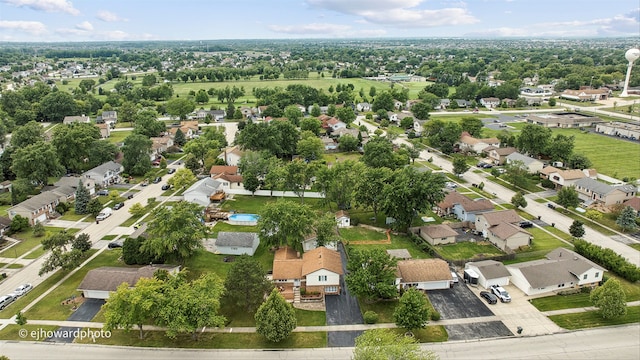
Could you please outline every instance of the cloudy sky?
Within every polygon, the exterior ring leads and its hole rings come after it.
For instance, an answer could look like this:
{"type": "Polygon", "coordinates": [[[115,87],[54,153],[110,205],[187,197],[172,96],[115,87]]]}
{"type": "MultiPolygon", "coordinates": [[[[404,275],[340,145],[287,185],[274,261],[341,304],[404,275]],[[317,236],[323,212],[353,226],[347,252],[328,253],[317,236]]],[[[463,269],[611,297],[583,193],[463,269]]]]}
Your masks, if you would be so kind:
{"type": "Polygon", "coordinates": [[[584,37],[640,36],[640,9],[638,0],[469,0],[465,1],[445,0],[150,0],[0,0],[0,41],[89,41],[112,40],[196,40],[221,39],[329,38],[416,37],[584,37]]]}

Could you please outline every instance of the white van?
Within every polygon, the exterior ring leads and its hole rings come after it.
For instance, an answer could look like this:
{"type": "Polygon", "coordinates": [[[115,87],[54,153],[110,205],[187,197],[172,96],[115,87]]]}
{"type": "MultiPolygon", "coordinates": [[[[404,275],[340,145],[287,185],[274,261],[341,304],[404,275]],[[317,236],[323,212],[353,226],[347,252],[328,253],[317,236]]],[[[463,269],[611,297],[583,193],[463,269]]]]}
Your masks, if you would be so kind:
{"type": "Polygon", "coordinates": [[[96,217],[96,220],[99,221],[104,220],[110,216],[113,212],[113,210],[111,208],[107,207],[108,208],[104,208],[96,217]]]}
{"type": "Polygon", "coordinates": [[[459,281],[458,275],[454,272],[452,270],[451,274],[453,279],[453,283],[458,283],[459,281]]]}

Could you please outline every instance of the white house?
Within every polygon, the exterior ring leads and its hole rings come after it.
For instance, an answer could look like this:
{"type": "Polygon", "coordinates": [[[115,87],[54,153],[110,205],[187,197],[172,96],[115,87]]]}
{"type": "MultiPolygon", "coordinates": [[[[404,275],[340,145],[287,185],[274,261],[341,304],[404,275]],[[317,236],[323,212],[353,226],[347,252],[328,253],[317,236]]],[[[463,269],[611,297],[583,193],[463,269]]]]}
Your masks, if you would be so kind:
{"type": "Polygon", "coordinates": [[[240,159],[242,158],[243,152],[238,146],[232,146],[234,147],[226,148],[219,156],[218,154],[218,158],[224,160],[227,165],[232,166],[238,166],[240,159]]]}
{"type": "Polygon", "coordinates": [[[527,295],[537,295],[584,287],[596,287],[602,280],[605,269],[576,253],[570,250],[563,248],[557,248],[546,255],[545,259],[536,260],[508,265],[506,266],[511,275],[511,283],[520,289],[527,295]]]}
{"type": "Polygon", "coordinates": [[[209,177],[200,180],[195,183],[190,187],[183,193],[183,197],[185,201],[198,204],[207,207],[210,203],[210,196],[216,192],[220,187],[220,182],[209,177]]]}
{"type": "Polygon", "coordinates": [[[509,284],[510,273],[502,263],[494,260],[484,260],[482,261],[465,263],[465,270],[473,270],[478,276],[478,284],[487,289],[494,285],[505,286],[509,284]]]}
{"type": "Polygon", "coordinates": [[[94,180],[96,186],[103,187],[107,187],[110,185],[118,183],[121,181],[120,174],[124,171],[124,167],[120,164],[114,162],[114,161],[110,161],[105,163],[87,171],[82,174],[83,177],[88,177],[94,180]]]}
{"type": "Polygon", "coordinates": [[[482,98],[481,97],[480,102],[484,107],[489,108],[494,108],[500,106],[501,101],[500,100],[499,98],[491,97],[487,98],[482,98]]]}
{"type": "Polygon", "coordinates": [[[528,156],[516,152],[509,154],[506,158],[506,164],[510,164],[515,161],[521,161],[527,169],[528,173],[533,174],[540,172],[544,167],[544,163],[538,160],[528,156]]]}
{"type": "Polygon", "coordinates": [[[215,244],[218,253],[228,255],[242,255],[244,254],[253,256],[260,242],[259,238],[257,233],[249,232],[219,232],[215,244]]]}
{"type": "Polygon", "coordinates": [[[171,265],[148,265],[140,268],[130,267],[100,267],[95,269],[89,270],[80,284],[77,289],[82,292],[84,298],[103,299],[108,299],[111,293],[116,291],[121,284],[126,282],[131,287],[135,286],[139,279],[144,278],[152,278],[157,270],[167,270],[171,275],[179,271],[180,267],[171,265]]]}
{"type": "Polygon", "coordinates": [[[447,193],[445,197],[441,202],[437,204],[438,215],[445,215],[455,214],[457,219],[463,222],[467,221],[473,223],[475,222],[476,216],[477,214],[494,210],[494,205],[487,199],[482,198],[473,200],[462,194],[456,191],[452,191],[447,193]]]}
{"type": "Polygon", "coordinates": [[[460,150],[465,151],[472,151],[477,153],[481,153],[485,149],[490,146],[498,147],[499,149],[500,144],[500,140],[496,138],[486,138],[480,139],[472,137],[468,132],[463,132],[458,143],[460,150]]]}
{"type": "Polygon", "coordinates": [[[350,227],[350,217],[348,213],[348,212],[342,210],[337,212],[336,211],[335,217],[337,224],[338,228],[343,228],[350,227]]]}
{"type": "Polygon", "coordinates": [[[396,279],[395,284],[399,289],[415,288],[419,290],[429,290],[446,289],[451,287],[453,283],[453,278],[447,262],[441,259],[412,259],[410,260],[400,260],[397,264],[396,279]]]}
{"type": "Polygon", "coordinates": [[[362,102],[364,103],[360,103],[356,104],[356,107],[357,111],[362,112],[366,112],[371,111],[371,104],[366,102],[362,102]]]}

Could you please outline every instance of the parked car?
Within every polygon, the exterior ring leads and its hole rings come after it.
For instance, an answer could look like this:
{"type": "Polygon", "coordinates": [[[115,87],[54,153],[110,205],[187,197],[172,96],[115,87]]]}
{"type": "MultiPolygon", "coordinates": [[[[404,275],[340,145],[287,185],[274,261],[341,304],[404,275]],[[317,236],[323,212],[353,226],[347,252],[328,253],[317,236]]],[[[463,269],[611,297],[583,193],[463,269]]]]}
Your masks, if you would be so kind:
{"type": "Polygon", "coordinates": [[[22,296],[23,295],[30,291],[33,287],[30,283],[26,283],[17,287],[13,293],[16,297],[22,296]]]}
{"type": "Polygon", "coordinates": [[[144,224],[144,222],[142,223],[138,223],[134,224],[133,228],[136,229],[136,230],[144,224]]]}
{"type": "Polygon", "coordinates": [[[0,310],[4,309],[7,306],[14,302],[16,298],[12,295],[5,295],[1,297],[0,298],[0,310]]]}
{"type": "Polygon", "coordinates": [[[101,190],[100,190],[96,192],[97,195],[102,196],[107,196],[109,195],[109,191],[105,189],[101,190]]]}
{"type": "Polygon", "coordinates": [[[165,184],[162,186],[162,190],[169,190],[171,186],[167,184],[165,184]]]}
{"type": "Polygon", "coordinates": [[[551,209],[555,209],[556,207],[554,204],[550,203],[548,203],[547,206],[548,207],[551,209]]]}
{"type": "Polygon", "coordinates": [[[123,207],[124,205],[124,203],[120,202],[121,203],[116,203],[113,208],[115,210],[117,210],[123,207]]]}
{"type": "Polygon", "coordinates": [[[458,187],[458,185],[456,183],[452,182],[446,182],[446,187],[450,189],[454,189],[458,187]]]}
{"type": "Polygon", "coordinates": [[[162,181],[162,178],[160,177],[156,177],[153,181],[154,184],[156,184],[162,181]]]}
{"type": "Polygon", "coordinates": [[[108,244],[108,248],[110,249],[121,248],[123,247],[123,241],[121,240],[116,240],[114,241],[113,241],[108,244]]]}
{"type": "Polygon", "coordinates": [[[481,291],[480,294],[480,296],[486,300],[488,304],[496,304],[497,302],[497,297],[491,293],[487,291],[481,291]]]}
{"type": "Polygon", "coordinates": [[[504,303],[509,302],[511,302],[511,298],[509,294],[505,289],[498,285],[492,285],[491,288],[492,291],[495,296],[500,299],[500,301],[504,303]]]}
{"type": "Polygon", "coordinates": [[[529,221],[521,221],[519,224],[520,227],[523,228],[529,228],[533,227],[533,223],[529,221]]]}
{"type": "Polygon", "coordinates": [[[478,162],[476,166],[480,168],[482,168],[486,165],[488,165],[484,162],[478,162]]]}
{"type": "Polygon", "coordinates": [[[176,169],[174,168],[169,168],[167,171],[168,174],[172,174],[175,173],[176,169]]]}
{"type": "Polygon", "coordinates": [[[132,199],[134,195],[133,194],[129,194],[127,197],[127,199],[132,199]]]}
{"type": "Polygon", "coordinates": [[[105,220],[107,218],[111,216],[113,211],[111,208],[107,207],[106,207],[96,216],[96,220],[99,221],[105,220]]]}
{"type": "Polygon", "coordinates": [[[492,168],[493,166],[492,164],[486,163],[481,167],[487,169],[489,168],[492,168]]]}
{"type": "Polygon", "coordinates": [[[453,279],[453,283],[457,283],[459,282],[459,278],[457,274],[453,271],[451,271],[451,274],[453,279]]]}

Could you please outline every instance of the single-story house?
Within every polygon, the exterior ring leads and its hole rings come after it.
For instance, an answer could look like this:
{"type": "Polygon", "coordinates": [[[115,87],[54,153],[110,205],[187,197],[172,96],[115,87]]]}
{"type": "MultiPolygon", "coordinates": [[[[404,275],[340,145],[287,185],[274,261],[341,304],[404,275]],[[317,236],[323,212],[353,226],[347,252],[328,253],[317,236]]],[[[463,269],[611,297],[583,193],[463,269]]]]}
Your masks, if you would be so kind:
{"type": "Polygon", "coordinates": [[[210,203],[210,196],[220,189],[220,182],[209,177],[207,177],[198,181],[191,186],[183,193],[183,197],[185,201],[198,204],[207,207],[210,203]]]}
{"type": "Polygon", "coordinates": [[[510,273],[502,263],[494,260],[484,260],[482,261],[465,263],[465,270],[472,269],[478,276],[478,284],[487,289],[494,285],[504,286],[509,284],[510,273]]]}
{"type": "Polygon", "coordinates": [[[178,272],[180,267],[171,265],[148,265],[143,267],[100,267],[95,269],[89,270],[80,284],[77,289],[82,292],[83,297],[97,299],[108,299],[111,293],[116,291],[121,284],[126,283],[132,288],[142,278],[152,278],[157,270],[165,270],[172,274],[178,272]]]}
{"type": "Polygon", "coordinates": [[[113,184],[119,183],[121,180],[120,174],[124,171],[124,167],[120,164],[113,161],[109,161],[92,169],[88,170],[81,175],[84,177],[88,177],[94,180],[96,186],[103,187],[107,187],[113,184]]]}
{"type": "Polygon", "coordinates": [[[532,235],[518,225],[521,220],[520,216],[513,209],[499,211],[485,212],[477,215],[475,225],[476,231],[482,232],[483,237],[500,249],[504,251],[510,250],[514,250],[522,246],[530,245],[532,235]]]}
{"type": "Polygon", "coordinates": [[[66,124],[79,123],[90,123],[91,121],[89,117],[83,114],[80,116],[65,116],[63,119],[63,124],[68,125],[66,124]]]}
{"type": "Polygon", "coordinates": [[[332,131],[335,131],[341,128],[346,128],[346,123],[343,122],[336,118],[332,118],[328,120],[327,120],[326,124],[330,127],[332,131]]]}
{"type": "Polygon", "coordinates": [[[0,216],[0,237],[3,236],[4,236],[5,231],[7,231],[10,227],[12,221],[10,218],[2,216],[0,216]]]}
{"type": "Polygon", "coordinates": [[[553,127],[562,128],[571,128],[590,127],[598,123],[604,122],[603,120],[595,116],[591,116],[573,112],[562,112],[560,113],[555,113],[531,115],[527,118],[527,122],[533,124],[551,128],[553,127]]]}
{"type": "Polygon", "coordinates": [[[244,254],[253,256],[260,242],[259,238],[257,233],[249,232],[219,232],[215,244],[218,253],[228,255],[242,255],[244,254]]]}
{"type": "Polygon", "coordinates": [[[436,224],[438,225],[422,226],[417,228],[417,234],[431,245],[435,245],[450,244],[455,243],[458,233],[449,226],[445,224],[436,224]]]}
{"type": "Polygon", "coordinates": [[[398,288],[415,288],[419,290],[428,290],[447,289],[451,287],[453,283],[453,278],[447,262],[441,259],[412,259],[410,260],[400,260],[397,264],[396,279],[395,283],[398,288]]]}
{"type": "Polygon", "coordinates": [[[341,211],[336,212],[335,217],[337,224],[338,228],[342,228],[351,227],[350,218],[349,213],[343,210],[339,210],[341,211]]]}
{"type": "Polygon", "coordinates": [[[227,165],[232,166],[238,166],[240,159],[241,159],[244,152],[237,146],[233,146],[228,148],[226,148],[219,156],[218,154],[218,158],[224,160],[227,165]]]}
{"type": "Polygon", "coordinates": [[[447,193],[445,197],[441,202],[437,204],[437,210],[439,215],[446,215],[455,214],[456,218],[463,222],[467,221],[475,224],[476,215],[480,213],[494,210],[494,205],[487,199],[482,198],[473,200],[455,191],[452,191],[447,193]]]}
{"type": "Polygon", "coordinates": [[[579,195],[585,199],[587,203],[594,202],[601,203],[607,206],[616,204],[620,204],[635,197],[637,189],[636,186],[628,184],[624,185],[614,186],[586,177],[577,180],[574,184],[575,188],[579,195]]]}
{"type": "Polygon", "coordinates": [[[325,136],[324,136],[320,138],[324,146],[325,150],[334,150],[338,149],[338,145],[333,138],[325,136]]]}
{"type": "Polygon", "coordinates": [[[556,189],[560,189],[565,186],[573,186],[580,179],[587,177],[595,179],[597,176],[597,172],[593,169],[586,169],[582,170],[576,169],[560,170],[555,168],[551,166],[547,166],[547,167],[540,171],[541,178],[545,178],[549,180],[554,184],[556,189]]]}
{"type": "Polygon", "coordinates": [[[512,264],[506,266],[511,275],[511,283],[517,287],[527,295],[536,295],[557,292],[570,289],[585,287],[596,287],[602,280],[605,269],[587,259],[575,252],[564,248],[557,248],[546,255],[544,259],[512,264]]]}
{"type": "Polygon", "coordinates": [[[507,156],[517,151],[514,147],[503,147],[501,148],[493,146],[488,146],[482,151],[488,154],[489,159],[495,164],[502,165],[505,163],[507,156]]]}
{"type": "Polygon", "coordinates": [[[284,247],[277,250],[274,256],[272,278],[278,288],[280,288],[283,295],[288,301],[295,301],[299,299],[301,287],[305,288],[307,292],[318,292],[323,295],[336,295],[340,293],[340,278],[343,273],[341,256],[338,251],[331,250],[321,246],[304,253],[302,257],[294,250],[288,247],[284,247]]]}
{"type": "Polygon", "coordinates": [[[533,174],[540,172],[544,167],[544,163],[541,161],[525,155],[516,152],[509,154],[506,158],[506,163],[509,164],[515,161],[521,161],[526,168],[528,173],[533,174]]]}
{"type": "Polygon", "coordinates": [[[481,153],[485,149],[490,146],[498,147],[499,149],[500,144],[500,140],[496,138],[488,138],[480,139],[472,137],[468,132],[463,132],[458,143],[461,151],[472,151],[477,153],[481,153]]]}
{"type": "Polygon", "coordinates": [[[491,97],[487,98],[481,98],[480,101],[481,105],[487,108],[495,108],[499,106],[501,102],[499,98],[491,97]]]}

